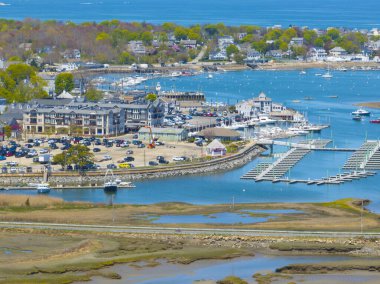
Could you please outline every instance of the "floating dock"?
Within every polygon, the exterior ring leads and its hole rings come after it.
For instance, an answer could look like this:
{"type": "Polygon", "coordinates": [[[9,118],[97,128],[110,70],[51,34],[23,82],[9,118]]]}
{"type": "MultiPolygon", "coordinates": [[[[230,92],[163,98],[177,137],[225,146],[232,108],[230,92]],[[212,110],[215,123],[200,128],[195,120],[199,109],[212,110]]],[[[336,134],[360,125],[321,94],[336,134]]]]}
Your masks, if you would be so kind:
{"type": "Polygon", "coordinates": [[[343,169],[354,170],[361,170],[365,169],[370,170],[380,170],[380,141],[366,141],[358,150],[354,152],[354,153],[347,161],[343,167],[343,169]]]}

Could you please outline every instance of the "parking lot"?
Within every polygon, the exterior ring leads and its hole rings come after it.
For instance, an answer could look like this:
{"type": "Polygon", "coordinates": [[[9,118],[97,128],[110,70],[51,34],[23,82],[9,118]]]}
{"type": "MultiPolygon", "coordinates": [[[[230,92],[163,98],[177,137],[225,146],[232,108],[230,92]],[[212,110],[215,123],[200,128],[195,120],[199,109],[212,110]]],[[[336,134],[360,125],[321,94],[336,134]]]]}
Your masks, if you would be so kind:
{"type": "MultiPolygon", "coordinates": [[[[152,149],[148,149],[148,141],[140,141],[137,136],[131,135],[124,135],[119,137],[105,140],[101,138],[84,138],[80,137],[68,139],[39,137],[37,138],[30,138],[25,141],[6,141],[2,142],[0,157],[0,166],[3,173],[15,173],[40,172],[44,170],[44,165],[49,164],[48,158],[60,153],[75,144],[85,144],[94,155],[95,159],[92,169],[119,168],[139,167],[148,166],[159,166],[165,164],[172,164],[180,161],[184,157],[190,160],[201,156],[204,152],[203,147],[196,146],[194,143],[182,142],[169,142],[161,141],[152,149]]],[[[53,171],[61,170],[61,165],[50,165],[53,171]]]]}

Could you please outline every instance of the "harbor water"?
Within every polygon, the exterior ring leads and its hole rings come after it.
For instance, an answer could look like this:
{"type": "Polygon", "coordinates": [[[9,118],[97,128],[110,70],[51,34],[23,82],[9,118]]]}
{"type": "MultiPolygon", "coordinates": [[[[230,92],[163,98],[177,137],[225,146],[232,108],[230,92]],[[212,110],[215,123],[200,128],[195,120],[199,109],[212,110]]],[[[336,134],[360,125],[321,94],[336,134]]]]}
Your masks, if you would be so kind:
{"type": "MultiPolygon", "coordinates": [[[[207,79],[206,73],[193,77],[182,77],[175,80],[168,78],[159,78],[144,82],[152,88],[159,81],[164,91],[173,88],[182,91],[200,90],[204,92],[209,102],[214,101],[233,103],[256,96],[263,91],[275,101],[303,112],[312,123],[329,123],[331,127],[309,137],[316,139],[320,138],[332,140],[331,147],[350,148],[358,148],[367,139],[378,139],[380,135],[380,125],[369,123],[369,117],[360,122],[352,120],[351,112],[357,108],[354,104],[361,102],[375,101],[379,99],[380,71],[351,71],[345,72],[333,71],[333,78],[328,80],[314,75],[325,70],[308,70],[306,75],[300,75],[298,71],[251,71],[225,72],[214,74],[213,79],[207,79]]],[[[261,157],[242,167],[232,171],[203,176],[189,176],[136,182],[136,188],[129,190],[119,190],[114,198],[114,202],[144,204],[175,201],[202,204],[231,203],[234,197],[235,203],[256,202],[315,202],[330,201],[343,198],[364,198],[372,200],[369,209],[380,212],[380,174],[375,176],[338,185],[315,185],[262,182],[256,183],[251,180],[243,180],[239,178],[253,168],[258,162],[272,162],[275,158],[261,157]]],[[[292,178],[306,179],[320,178],[341,173],[343,165],[353,152],[311,152],[286,174],[292,178]]],[[[52,190],[50,195],[72,201],[107,202],[107,198],[102,189],[94,189],[84,190],[76,189],[74,190],[52,190]]],[[[275,152],[286,152],[287,148],[283,146],[274,147],[275,152]]],[[[372,110],[372,117],[380,117],[380,109],[372,110]]],[[[22,191],[23,194],[35,194],[34,191],[22,191]]],[[[20,191],[6,191],[12,194],[20,194],[20,191]]],[[[298,137],[292,140],[298,140],[306,138],[298,137]]]]}

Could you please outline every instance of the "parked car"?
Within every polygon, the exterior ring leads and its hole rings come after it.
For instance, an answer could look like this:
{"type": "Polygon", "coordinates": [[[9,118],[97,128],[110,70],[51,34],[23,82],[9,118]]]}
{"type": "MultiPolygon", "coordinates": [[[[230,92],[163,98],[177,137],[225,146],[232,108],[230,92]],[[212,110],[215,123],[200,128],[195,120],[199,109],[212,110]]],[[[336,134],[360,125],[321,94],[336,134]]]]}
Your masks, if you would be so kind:
{"type": "Polygon", "coordinates": [[[158,160],[158,163],[161,164],[169,164],[169,161],[168,161],[164,159],[162,159],[158,160]]]}
{"type": "Polygon", "coordinates": [[[129,163],[121,163],[120,165],[119,163],[119,168],[130,168],[131,167],[129,163]]]}
{"type": "Polygon", "coordinates": [[[188,160],[188,158],[184,156],[175,156],[174,158],[173,156],[173,161],[184,161],[188,160]]]}
{"type": "Polygon", "coordinates": [[[145,144],[140,144],[139,143],[138,148],[145,148],[145,144]]]}
{"type": "Polygon", "coordinates": [[[157,156],[156,159],[157,161],[166,159],[163,157],[165,156],[157,156]]]}
{"type": "Polygon", "coordinates": [[[130,162],[135,160],[134,157],[129,156],[124,158],[124,162],[130,162]]]}
{"type": "Polygon", "coordinates": [[[127,155],[129,155],[133,154],[133,150],[129,150],[125,153],[127,153],[127,155]]]}
{"type": "Polygon", "coordinates": [[[156,166],[159,164],[155,161],[149,161],[149,166],[156,166]]]}
{"type": "Polygon", "coordinates": [[[49,152],[47,149],[40,149],[39,153],[41,154],[45,154],[49,152]]]}
{"type": "Polygon", "coordinates": [[[107,167],[107,169],[115,169],[118,167],[114,164],[109,164],[105,167],[107,167]]]}
{"type": "Polygon", "coordinates": [[[113,160],[111,159],[113,158],[109,155],[104,155],[103,157],[103,161],[113,160]]]}
{"type": "Polygon", "coordinates": [[[4,156],[0,156],[0,161],[6,160],[6,157],[4,156]]]}
{"type": "Polygon", "coordinates": [[[99,148],[95,148],[94,147],[93,152],[100,152],[102,150],[99,148]]]}

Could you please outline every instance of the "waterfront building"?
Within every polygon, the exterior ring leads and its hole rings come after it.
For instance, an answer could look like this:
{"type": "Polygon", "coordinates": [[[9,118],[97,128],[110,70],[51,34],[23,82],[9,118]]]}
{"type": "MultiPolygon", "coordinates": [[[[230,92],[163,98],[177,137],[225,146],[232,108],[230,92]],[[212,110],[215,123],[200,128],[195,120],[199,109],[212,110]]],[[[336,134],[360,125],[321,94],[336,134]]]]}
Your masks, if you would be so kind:
{"type": "Polygon", "coordinates": [[[199,137],[200,137],[211,140],[217,139],[220,141],[236,141],[240,140],[241,135],[237,131],[225,128],[206,128],[199,132],[194,136],[199,137]]]}
{"type": "Polygon", "coordinates": [[[125,128],[124,121],[125,114],[123,108],[106,109],[91,107],[85,107],[76,109],[60,106],[62,107],[46,108],[33,108],[25,110],[23,114],[23,128],[26,133],[53,133],[86,135],[99,135],[104,136],[117,135],[124,132],[125,128]]]}
{"type": "Polygon", "coordinates": [[[347,55],[347,51],[344,49],[338,46],[336,47],[335,47],[329,51],[329,54],[332,56],[337,57],[341,57],[347,55]]]}
{"type": "Polygon", "coordinates": [[[174,101],[194,101],[196,102],[205,101],[205,98],[204,93],[200,92],[178,92],[171,90],[173,91],[165,92],[164,91],[159,93],[160,98],[166,99],[167,102],[169,100],[174,101]]]}
{"type": "Polygon", "coordinates": [[[321,48],[311,48],[308,53],[307,58],[308,60],[313,61],[321,62],[322,61],[326,61],[327,57],[327,53],[325,49],[321,48]]]}
{"type": "Polygon", "coordinates": [[[228,59],[227,54],[228,53],[224,50],[220,51],[217,51],[210,53],[209,58],[209,60],[219,61],[226,60],[228,59]]]}
{"type": "Polygon", "coordinates": [[[188,137],[188,132],[186,129],[182,128],[162,128],[152,127],[150,133],[150,129],[144,127],[139,129],[138,136],[139,134],[139,139],[150,142],[151,138],[152,139],[151,135],[152,133],[154,139],[158,139],[159,141],[170,142],[176,142],[185,141],[188,137]]]}
{"type": "Polygon", "coordinates": [[[214,156],[212,157],[218,156],[222,156],[226,155],[227,151],[226,147],[217,139],[214,139],[211,143],[206,146],[206,151],[207,155],[214,156]]]}

